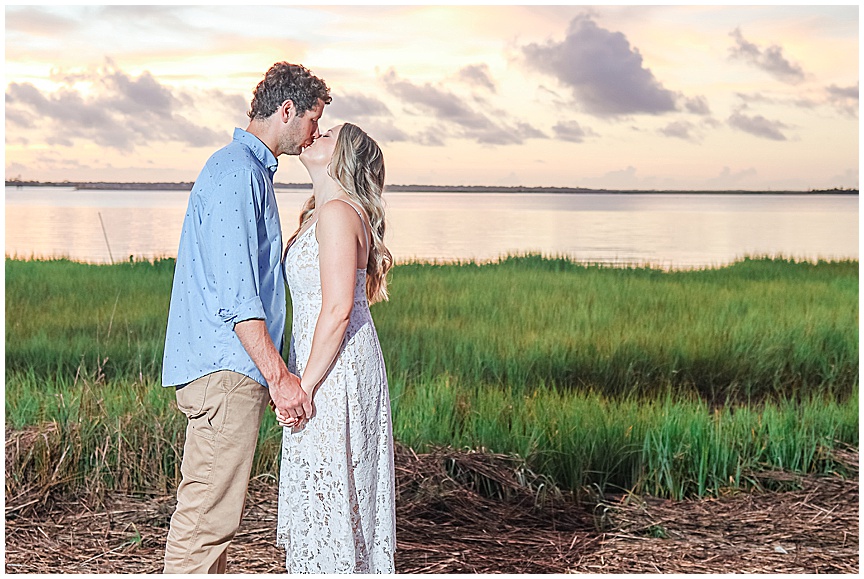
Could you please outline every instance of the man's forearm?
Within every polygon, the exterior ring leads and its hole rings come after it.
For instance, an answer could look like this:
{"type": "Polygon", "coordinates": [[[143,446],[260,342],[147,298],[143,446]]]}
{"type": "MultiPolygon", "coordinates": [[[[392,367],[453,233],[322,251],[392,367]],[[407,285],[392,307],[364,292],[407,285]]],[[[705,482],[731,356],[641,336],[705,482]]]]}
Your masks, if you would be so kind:
{"type": "Polygon", "coordinates": [[[266,380],[269,386],[280,383],[288,373],[283,359],[276,349],[267,329],[265,321],[260,319],[250,319],[238,323],[234,326],[234,330],[241,343],[266,380]]]}
{"type": "Polygon", "coordinates": [[[234,330],[250,357],[259,369],[267,382],[268,390],[274,405],[284,416],[291,418],[309,417],[312,413],[311,398],[303,391],[298,377],[288,371],[287,367],[269,335],[265,321],[258,319],[250,319],[235,324],[234,330]]]}

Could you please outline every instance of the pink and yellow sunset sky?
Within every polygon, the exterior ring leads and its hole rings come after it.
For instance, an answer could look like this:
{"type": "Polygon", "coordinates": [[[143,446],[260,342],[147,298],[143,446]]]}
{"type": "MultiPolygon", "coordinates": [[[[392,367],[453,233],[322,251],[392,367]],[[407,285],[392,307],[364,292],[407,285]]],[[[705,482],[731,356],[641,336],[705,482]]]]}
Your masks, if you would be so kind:
{"type": "MultiPolygon", "coordinates": [[[[5,7],[5,177],[45,181],[192,181],[211,152],[230,141],[233,127],[245,128],[251,92],[269,66],[280,60],[301,63],[326,80],[334,97],[321,122],[323,128],[348,120],[362,126],[383,145],[391,184],[566,186],[617,189],[705,189],[798,190],[859,187],[859,8],[853,4],[832,6],[590,6],[586,5],[380,6],[104,6],[22,5],[5,7]]],[[[296,159],[281,157],[277,182],[307,182],[306,172],[296,159]]]]}

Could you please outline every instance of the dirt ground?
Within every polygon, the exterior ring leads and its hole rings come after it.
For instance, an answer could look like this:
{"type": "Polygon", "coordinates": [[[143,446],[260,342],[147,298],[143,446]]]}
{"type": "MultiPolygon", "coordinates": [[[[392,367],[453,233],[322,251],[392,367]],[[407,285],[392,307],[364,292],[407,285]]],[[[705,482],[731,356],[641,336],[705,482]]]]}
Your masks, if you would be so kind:
{"type": "MultiPolygon", "coordinates": [[[[497,455],[442,450],[420,455],[401,448],[397,454],[397,538],[396,571],[406,573],[858,573],[859,565],[858,478],[759,473],[766,489],[780,481],[795,489],[782,492],[753,491],[709,499],[677,501],[625,495],[574,499],[560,494],[513,459],[497,455]]],[[[160,573],[165,538],[175,499],[170,496],[137,496],[111,492],[100,498],[7,497],[5,523],[6,573],[160,573]]],[[[275,542],[276,488],[272,481],[252,480],[243,524],[229,551],[229,573],[284,573],[284,555],[275,542]]],[[[846,453],[846,459],[857,471],[858,451],[846,453]]]]}

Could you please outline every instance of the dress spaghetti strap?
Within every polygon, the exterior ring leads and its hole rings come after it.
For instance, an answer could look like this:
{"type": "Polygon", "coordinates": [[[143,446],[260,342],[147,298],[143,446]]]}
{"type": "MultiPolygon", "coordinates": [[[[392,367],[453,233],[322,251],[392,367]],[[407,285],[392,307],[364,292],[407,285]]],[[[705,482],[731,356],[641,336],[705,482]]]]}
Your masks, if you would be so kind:
{"type": "Polygon", "coordinates": [[[344,202],[353,208],[360,218],[364,234],[364,238],[366,239],[367,243],[367,254],[369,250],[369,236],[365,224],[365,220],[360,210],[351,202],[345,199],[339,198],[335,199],[344,202]]]}

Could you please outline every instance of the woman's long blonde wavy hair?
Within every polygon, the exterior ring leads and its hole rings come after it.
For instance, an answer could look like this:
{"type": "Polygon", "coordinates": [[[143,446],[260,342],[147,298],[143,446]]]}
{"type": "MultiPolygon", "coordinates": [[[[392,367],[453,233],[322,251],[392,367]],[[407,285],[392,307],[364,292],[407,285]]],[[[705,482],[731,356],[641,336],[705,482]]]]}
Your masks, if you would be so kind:
{"type": "MultiPolygon", "coordinates": [[[[385,215],[382,195],[385,177],[385,169],[383,155],[376,141],[356,125],[345,123],[340,130],[328,171],[330,175],[343,189],[349,198],[364,209],[370,221],[370,244],[366,269],[366,293],[369,304],[388,299],[386,275],[393,264],[392,255],[384,243],[385,225],[385,215]]],[[[298,229],[290,239],[293,240],[312,215],[315,209],[314,194],[306,201],[301,212],[298,229]]]]}

